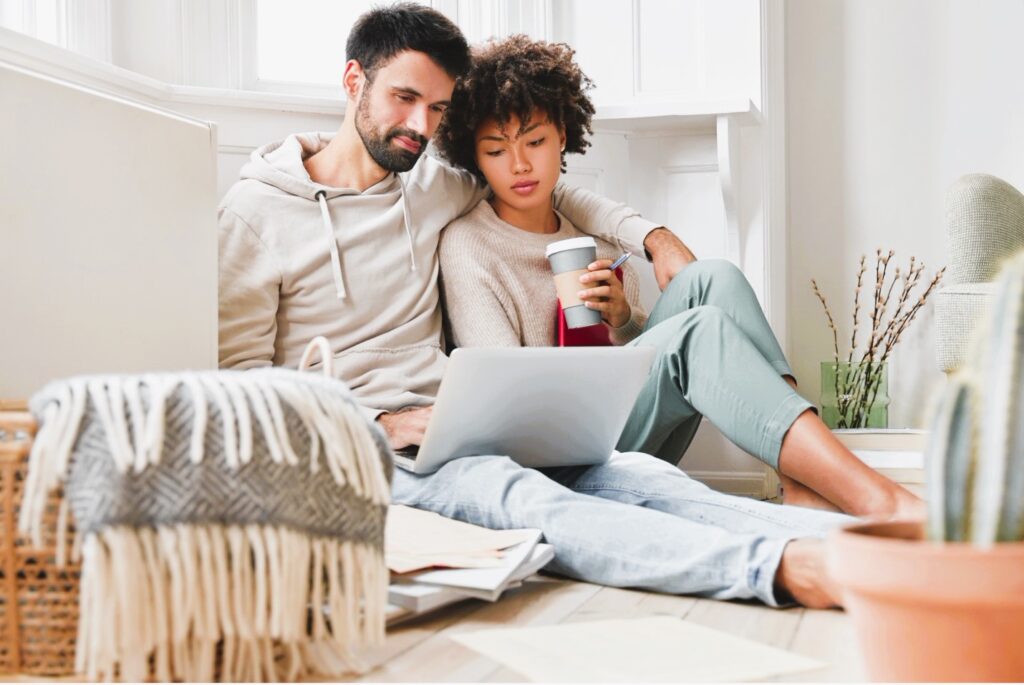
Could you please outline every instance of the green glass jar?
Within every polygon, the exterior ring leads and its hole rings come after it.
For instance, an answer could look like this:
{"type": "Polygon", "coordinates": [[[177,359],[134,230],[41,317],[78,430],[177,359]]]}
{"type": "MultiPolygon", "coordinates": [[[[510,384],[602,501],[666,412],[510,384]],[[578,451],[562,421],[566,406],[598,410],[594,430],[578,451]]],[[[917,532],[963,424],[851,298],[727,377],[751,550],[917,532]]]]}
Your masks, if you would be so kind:
{"type": "Polygon", "coordinates": [[[830,429],[867,428],[886,428],[888,424],[888,398],[887,362],[838,362],[821,362],[821,392],[820,403],[822,420],[830,429]]]}

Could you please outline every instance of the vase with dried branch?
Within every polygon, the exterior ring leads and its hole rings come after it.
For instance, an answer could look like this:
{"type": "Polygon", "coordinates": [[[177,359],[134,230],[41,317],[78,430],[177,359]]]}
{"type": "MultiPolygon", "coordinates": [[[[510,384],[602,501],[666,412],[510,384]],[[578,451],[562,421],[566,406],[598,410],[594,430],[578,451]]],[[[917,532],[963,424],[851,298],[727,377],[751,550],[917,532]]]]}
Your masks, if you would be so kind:
{"type": "Polygon", "coordinates": [[[823,306],[833,340],[834,362],[827,363],[835,372],[823,375],[823,393],[835,391],[835,411],[823,411],[823,419],[830,428],[856,428],[877,427],[880,412],[875,411],[885,390],[887,362],[893,350],[943,277],[945,266],[936,272],[919,296],[915,294],[922,282],[925,264],[911,255],[907,269],[889,265],[895,253],[891,250],[884,254],[879,248],[876,252],[875,277],[869,324],[864,340],[859,340],[861,321],[862,292],[868,268],[866,255],[861,255],[853,302],[853,320],[848,352],[843,359],[840,353],[839,334],[831,309],[815,280],[811,281],[814,293],[823,306]]]}

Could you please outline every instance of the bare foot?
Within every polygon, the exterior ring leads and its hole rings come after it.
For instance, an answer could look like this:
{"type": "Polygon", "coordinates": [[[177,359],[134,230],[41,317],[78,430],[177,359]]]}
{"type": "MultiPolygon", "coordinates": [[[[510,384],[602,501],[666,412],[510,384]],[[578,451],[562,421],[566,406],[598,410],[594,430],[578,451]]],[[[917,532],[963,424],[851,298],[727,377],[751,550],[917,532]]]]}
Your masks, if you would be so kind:
{"type": "Polygon", "coordinates": [[[817,493],[795,480],[783,474],[778,473],[782,487],[783,504],[828,511],[841,512],[839,508],[817,493]]]}
{"type": "Polygon", "coordinates": [[[775,578],[776,588],[788,593],[800,604],[806,607],[818,609],[832,608],[841,606],[839,590],[826,573],[824,551],[824,544],[821,540],[805,538],[791,541],[785,547],[775,578]]]}
{"type": "MultiPolygon", "coordinates": [[[[925,506],[919,498],[865,464],[846,448],[809,408],[797,418],[784,436],[778,463],[779,470],[848,514],[876,519],[919,518],[923,515],[925,506]]],[[[799,499],[799,491],[792,494],[799,499]]]]}
{"type": "Polygon", "coordinates": [[[925,501],[902,486],[898,484],[894,484],[896,488],[894,495],[894,503],[891,512],[880,517],[893,520],[902,519],[920,520],[926,518],[927,512],[927,507],[925,501]]]}

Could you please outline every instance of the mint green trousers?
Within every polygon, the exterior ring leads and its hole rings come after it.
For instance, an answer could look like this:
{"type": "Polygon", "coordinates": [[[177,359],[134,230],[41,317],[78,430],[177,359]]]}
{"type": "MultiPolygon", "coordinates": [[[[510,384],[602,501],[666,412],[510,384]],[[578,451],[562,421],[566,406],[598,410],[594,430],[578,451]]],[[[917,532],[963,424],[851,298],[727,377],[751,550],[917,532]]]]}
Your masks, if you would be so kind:
{"type": "Polygon", "coordinates": [[[777,470],[782,439],[798,416],[813,406],[791,388],[781,376],[793,374],[745,276],[736,266],[725,260],[699,260],[684,268],[661,294],[641,335],[628,344],[654,346],[658,351],[651,373],[632,411],[616,448],[622,452],[645,452],[677,465],[691,442],[704,416],[735,444],[777,470]]]}

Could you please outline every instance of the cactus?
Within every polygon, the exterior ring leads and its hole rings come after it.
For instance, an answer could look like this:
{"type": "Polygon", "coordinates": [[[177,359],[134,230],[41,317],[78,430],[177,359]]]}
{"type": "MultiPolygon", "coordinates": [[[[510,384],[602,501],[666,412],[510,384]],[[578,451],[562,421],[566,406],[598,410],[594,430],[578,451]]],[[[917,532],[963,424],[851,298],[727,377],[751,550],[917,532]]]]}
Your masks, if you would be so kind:
{"type": "Polygon", "coordinates": [[[968,363],[950,381],[936,411],[926,455],[928,498],[928,536],[935,541],[966,541],[985,546],[1000,542],[1024,540],[1024,257],[1023,253],[1007,263],[997,280],[995,297],[985,325],[977,332],[968,363]]]}

